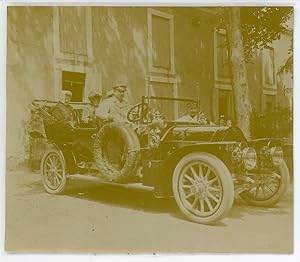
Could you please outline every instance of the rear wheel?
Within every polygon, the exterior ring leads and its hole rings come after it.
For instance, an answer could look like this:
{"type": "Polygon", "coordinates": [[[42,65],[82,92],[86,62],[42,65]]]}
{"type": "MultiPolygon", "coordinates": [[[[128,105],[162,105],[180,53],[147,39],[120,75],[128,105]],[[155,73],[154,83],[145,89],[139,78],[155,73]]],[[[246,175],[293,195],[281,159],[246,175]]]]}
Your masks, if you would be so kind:
{"type": "Polygon", "coordinates": [[[288,189],[289,183],[289,172],[286,163],[283,161],[281,165],[276,168],[273,172],[265,174],[255,174],[251,177],[254,181],[249,190],[245,191],[240,194],[241,198],[245,200],[248,203],[252,205],[264,207],[270,207],[276,204],[286,193],[288,189]]]}
{"type": "Polygon", "coordinates": [[[67,184],[66,169],[65,160],[62,154],[59,150],[53,149],[51,149],[45,153],[41,163],[41,170],[43,185],[46,191],[51,194],[60,194],[64,192],[66,190],[67,184]]]}
{"type": "Polygon", "coordinates": [[[208,153],[190,153],[180,160],[175,169],[173,176],[173,192],[177,204],[182,213],[190,220],[199,223],[210,224],[218,221],[224,217],[232,207],[234,196],[234,188],[232,178],[225,164],[218,158],[208,153]]]}

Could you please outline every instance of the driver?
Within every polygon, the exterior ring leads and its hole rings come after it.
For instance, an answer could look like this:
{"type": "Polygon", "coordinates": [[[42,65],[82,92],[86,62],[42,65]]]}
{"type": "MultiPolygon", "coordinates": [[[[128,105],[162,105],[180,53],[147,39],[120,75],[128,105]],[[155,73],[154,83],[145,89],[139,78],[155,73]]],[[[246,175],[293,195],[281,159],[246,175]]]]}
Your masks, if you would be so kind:
{"type": "Polygon", "coordinates": [[[104,100],[99,106],[96,110],[95,114],[101,119],[105,121],[112,122],[110,121],[121,122],[128,122],[127,119],[127,114],[129,110],[129,105],[125,99],[125,94],[127,90],[127,86],[128,85],[119,83],[112,86],[112,92],[111,96],[104,100]]]}

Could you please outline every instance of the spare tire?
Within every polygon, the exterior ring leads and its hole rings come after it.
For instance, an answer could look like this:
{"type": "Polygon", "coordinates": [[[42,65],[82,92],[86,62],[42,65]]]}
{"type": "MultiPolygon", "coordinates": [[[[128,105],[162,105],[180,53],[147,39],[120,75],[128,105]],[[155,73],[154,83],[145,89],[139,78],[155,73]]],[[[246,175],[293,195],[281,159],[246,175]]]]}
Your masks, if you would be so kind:
{"type": "Polygon", "coordinates": [[[137,168],[139,157],[140,144],[137,136],[133,130],[126,124],[122,123],[113,122],[103,126],[98,132],[95,138],[94,145],[94,158],[99,171],[99,175],[111,181],[116,182],[124,182],[136,175],[135,173],[137,168]]]}

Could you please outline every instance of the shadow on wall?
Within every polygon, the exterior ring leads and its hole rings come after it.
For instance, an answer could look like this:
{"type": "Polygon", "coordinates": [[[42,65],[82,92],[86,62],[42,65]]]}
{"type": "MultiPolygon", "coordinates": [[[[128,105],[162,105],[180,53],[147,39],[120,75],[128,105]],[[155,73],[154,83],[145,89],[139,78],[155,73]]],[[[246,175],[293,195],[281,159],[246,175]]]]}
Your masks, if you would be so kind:
{"type": "Polygon", "coordinates": [[[102,82],[104,95],[110,90],[115,81],[123,81],[127,83],[130,88],[128,90],[128,99],[130,103],[136,103],[137,95],[141,96],[145,85],[145,78],[147,71],[147,45],[146,8],[131,8],[115,7],[111,8],[105,7],[98,8],[93,8],[93,19],[94,49],[94,54],[97,68],[102,75],[102,82]],[[102,47],[96,49],[96,45],[102,47]]]}

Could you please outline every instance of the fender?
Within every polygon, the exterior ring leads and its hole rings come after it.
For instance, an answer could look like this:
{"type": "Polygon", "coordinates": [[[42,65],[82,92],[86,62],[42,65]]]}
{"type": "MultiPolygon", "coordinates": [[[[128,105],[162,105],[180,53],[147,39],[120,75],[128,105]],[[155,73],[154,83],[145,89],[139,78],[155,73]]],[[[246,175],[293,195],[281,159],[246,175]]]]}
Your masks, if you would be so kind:
{"type": "Polygon", "coordinates": [[[262,146],[266,145],[271,144],[279,146],[282,146],[282,142],[281,139],[277,138],[260,138],[258,139],[254,139],[249,141],[249,144],[253,146],[262,146]]]}
{"type": "MultiPolygon", "coordinates": [[[[227,164],[230,160],[231,154],[225,154],[227,145],[235,145],[237,142],[217,142],[213,143],[209,142],[204,143],[190,144],[182,143],[182,145],[175,149],[171,152],[169,151],[166,158],[157,162],[155,165],[148,165],[154,167],[148,169],[149,175],[153,177],[155,190],[155,195],[158,197],[164,197],[172,195],[172,178],[173,172],[179,160],[187,154],[193,152],[203,152],[210,153],[218,158],[228,167],[231,166],[227,164]]],[[[148,161],[151,162],[151,160],[148,161]]]]}
{"type": "Polygon", "coordinates": [[[225,141],[215,142],[206,142],[196,143],[193,141],[184,141],[181,143],[177,143],[176,146],[170,146],[172,145],[167,146],[166,142],[164,146],[168,147],[167,157],[164,160],[167,162],[173,161],[174,159],[177,160],[187,153],[198,151],[201,152],[201,151],[210,153],[216,156],[221,159],[225,158],[224,157],[224,152],[230,151],[230,147],[231,148],[239,143],[240,142],[232,142],[225,141]]]}

